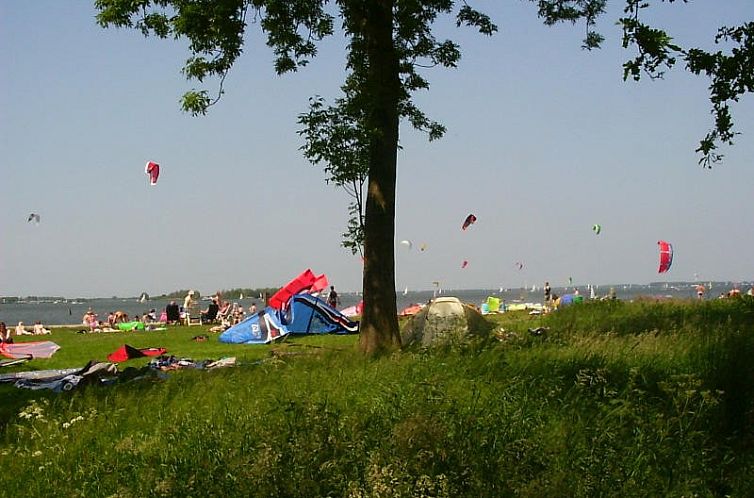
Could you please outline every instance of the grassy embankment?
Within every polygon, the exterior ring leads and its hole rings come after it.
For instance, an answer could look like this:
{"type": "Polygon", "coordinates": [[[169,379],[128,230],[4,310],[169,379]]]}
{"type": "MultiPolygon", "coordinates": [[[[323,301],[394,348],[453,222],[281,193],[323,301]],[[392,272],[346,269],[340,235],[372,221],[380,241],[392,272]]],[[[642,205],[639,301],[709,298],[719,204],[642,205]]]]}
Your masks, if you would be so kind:
{"type": "Polygon", "coordinates": [[[281,346],[289,355],[270,356],[271,347],[242,347],[189,341],[198,328],[113,336],[83,336],[56,331],[53,337],[64,348],[42,368],[74,366],[105,355],[124,342],[140,347],[165,346],[178,355],[203,359],[233,354],[247,364],[229,370],[173,372],[167,380],[92,387],[60,395],[3,388],[0,489],[9,496],[340,496],[363,497],[424,496],[750,496],[754,481],[754,300],[741,299],[698,303],[597,303],[571,307],[542,319],[510,314],[493,318],[505,339],[445,353],[405,352],[369,361],[354,351],[355,337],[301,338],[281,346]],[[536,338],[526,328],[543,325],[550,330],[536,338]]]}

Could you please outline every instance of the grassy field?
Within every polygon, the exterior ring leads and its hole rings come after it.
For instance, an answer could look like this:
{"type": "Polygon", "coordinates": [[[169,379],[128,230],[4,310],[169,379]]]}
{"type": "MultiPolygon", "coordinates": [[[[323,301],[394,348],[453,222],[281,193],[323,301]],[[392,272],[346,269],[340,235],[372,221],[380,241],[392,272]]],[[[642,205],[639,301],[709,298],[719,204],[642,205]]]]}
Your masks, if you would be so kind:
{"type": "MultiPolygon", "coordinates": [[[[200,329],[178,327],[165,331],[86,336],[57,329],[51,338],[63,347],[51,360],[36,360],[28,365],[37,369],[81,366],[91,359],[101,359],[121,345],[167,347],[171,354],[197,360],[236,356],[240,365],[229,369],[171,372],[167,377],[103,386],[91,386],[62,395],[0,386],[0,488],[6,496],[260,496],[434,497],[577,496],[752,496],[754,468],[754,299],[701,302],[606,302],[573,306],[542,318],[513,313],[493,317],[497,339],[439,352],[405,351],[377,359],[366,359],[357,352],[355,336],[302,337],[274,346],[233,346],[190,340],[200,329]],[[535,337],[527,329],[542,326],[548,331],[535,337]]],[[[147,360],[133,360],[127,363],[142,366],[147,360]]]]}

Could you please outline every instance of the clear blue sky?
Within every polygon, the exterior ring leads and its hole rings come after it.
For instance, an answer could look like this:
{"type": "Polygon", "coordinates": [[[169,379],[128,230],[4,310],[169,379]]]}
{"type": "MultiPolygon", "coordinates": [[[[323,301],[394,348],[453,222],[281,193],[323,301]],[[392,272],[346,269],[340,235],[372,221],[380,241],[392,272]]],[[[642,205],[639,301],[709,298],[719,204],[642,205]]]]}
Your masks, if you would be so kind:
{"type": "MultiPolygon", "coordinates": [[[[348,195],[324,183],[324,173],[301,157],[296,118],[312,95],[336,96],[343,77],[344,41],[337,37],[323,44],[319,58],[298,74],[274,76],[271,54],[252,25],[245,52],[226,81],[226,96],[206,117],[195,118],[179,111],[179,95],[198,84],[186,81],[179,71],[188,55],[184,43],[147,38],[132,30],[101,29],[94,21],[93,1],[9,0],[0,3],[0,237],[0,295],[127,296],[195,287],[206,294],[220,288],[278,286],[308,267],[326,274],[341,291],[361,288],[361,263],[339,244],[347,218],[348,195]],[[162,164],[158,186],[150,188],[143,167],[148,159],[162,164]],[[25,221],[32,211],[42,215],[38,227],[25,221]]],[[[600,284],[662,280],[750,280],[754,277],[752,209],[754,178],[754,99],[748,95],[732,109],[740,135],[723,163],[711,171],[699,168],[694,150],[712,123],[706,80],[675,69],[662,81],[623,82],[621,63],[632,55],[620,47],[620,31],[614,24],[623,2],[614,2],[599,27],[607,39],[601,51],[580,50],[583,26],[543,27],[531,2],[490,0],[473,4],[491,14],[501,31],[491,39],[453,28],[446,32],[462,43],[463,57],[458,70],[430,70],[431,90],[416,97],[424,110],[449,128],[445,139],[432,143],[403,125],[399,158],[396,241],[412,239],[414,250],[396,246],[397,288],[429,289],[436,280],[445,288],[491,288],[550,283],[600,284]],[[669,275],[657,275],[657,240],[671,241],[677,257],[669,275]],[[479,221],[464,233],[459,227],[469,212],[479,221]],[[591,232],[596,222],[604,228],[598,237],[591,232]]],[[[710,48],[717,27],[754,20],[752,0],[699,0],[650,8],[647,19],[668,29],[681,44],[710,48]]]]}

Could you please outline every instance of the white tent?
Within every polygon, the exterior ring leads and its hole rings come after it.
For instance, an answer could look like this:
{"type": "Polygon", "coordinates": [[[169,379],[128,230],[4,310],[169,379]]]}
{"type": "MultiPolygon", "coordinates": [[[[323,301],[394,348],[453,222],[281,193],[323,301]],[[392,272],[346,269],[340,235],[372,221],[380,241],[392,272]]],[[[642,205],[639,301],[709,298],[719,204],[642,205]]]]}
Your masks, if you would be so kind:
{"type": "Polygon", "coordinates": [[[441,297],[433,300],[423,309],[411,318],[402,330],[402,342],[404,346],[419,345],[423,347],[434,347],[451,346],[466,343],[473,337],[484,338],[489,336],[492,327],[474,307],[463,304],[457,297],[441,297]]]}

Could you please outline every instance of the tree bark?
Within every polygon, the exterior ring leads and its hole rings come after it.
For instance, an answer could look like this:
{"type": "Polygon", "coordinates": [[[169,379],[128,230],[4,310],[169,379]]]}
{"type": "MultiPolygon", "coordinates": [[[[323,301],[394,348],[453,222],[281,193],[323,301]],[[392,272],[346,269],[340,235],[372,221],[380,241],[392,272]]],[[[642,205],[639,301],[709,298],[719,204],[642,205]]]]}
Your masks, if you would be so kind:
{"type": "Polygon", "coordinates": [[[365,209],[363,290],[364,308],[360,328],[360,348],[362,352],[372,355],[393,351],[401,347],[401,343],[397,315],[395,283],[395,259],[394,248],[396,176],[399,127],[398,107],[400,92],[399,66],[393,38],[393,0],[368,0],[364,20],[364,37],[367,55],[366,87],[369,97],[366,101],[372,103],[367,115],[367,126],[372,130],[369,157],[369,179],[365,209]]]}

